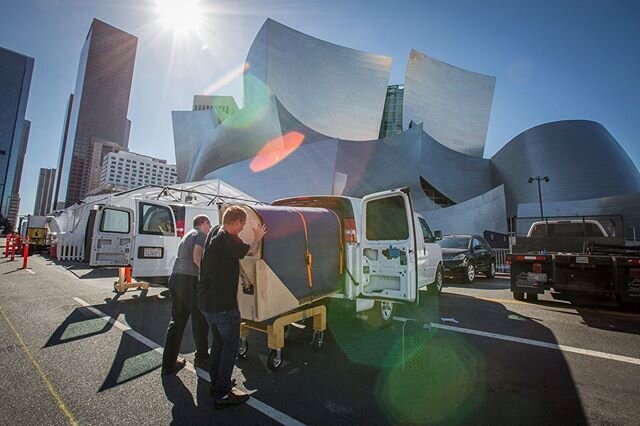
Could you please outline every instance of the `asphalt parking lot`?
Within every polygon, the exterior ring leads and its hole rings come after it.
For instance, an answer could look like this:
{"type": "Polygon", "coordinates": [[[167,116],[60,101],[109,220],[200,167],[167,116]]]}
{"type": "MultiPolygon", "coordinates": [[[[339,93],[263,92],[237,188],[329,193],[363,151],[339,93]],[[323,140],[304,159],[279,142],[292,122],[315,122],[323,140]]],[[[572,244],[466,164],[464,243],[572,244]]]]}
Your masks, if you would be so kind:
{"type": "MultiPolygon", "coordinates": [[[[479,279],[472,285],[450,282],[438,299],[422,294],[419,306],[403,306],[397,313],[401,320],[382,330],[369,330],[343,303],[329,302],[328,330],[322,351],[312,351],[310,327],[293,327],[284,350],[284,365],[274,373],[266,367],[267,348],[264,334],[250,334],[248,357],[237,361],[236,377],[253,395],[249,405],[214,411],[205,373],[190,366],[173,377],[161,377],[159,367],[171,302],[161,286],[153,286],[147,291],[132,290],[119,296],[112,292],[114,270],[88,270],[81,265],[62,265],[40,256],[31,257],[29,270],[18,270],[22,262],[0,259],[0,391],[0,424],[432,424],[546,424],[550,423],[637,424],[640,396],[640,312],[616,310],[610,301],[580,300],[578,305],[546,294],[536,305],[511,299],[507,278],[479,279]]],[[[194,343],[187,328],[181,352],[188,361],[193,361],[194,343]]]]}

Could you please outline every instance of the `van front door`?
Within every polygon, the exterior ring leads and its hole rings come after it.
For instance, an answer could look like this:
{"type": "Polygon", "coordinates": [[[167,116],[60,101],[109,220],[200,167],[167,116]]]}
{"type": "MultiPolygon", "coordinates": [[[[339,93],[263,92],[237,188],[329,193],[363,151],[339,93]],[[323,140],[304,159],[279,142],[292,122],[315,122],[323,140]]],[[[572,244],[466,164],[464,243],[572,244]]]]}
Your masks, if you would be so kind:
{"type": "Polygon", "coordinates": [[[101,206],[96,213],[93,229],[93,236],[91,240],[91,247],[89,261],[89,266],[126,266],[130,264],[133,245],[133,229],[132,225],[133,211],[130,209],[112,206],[101,206]]]}
{"type": "Polygon", "coordinates": [[[417,271],[415,245],[415,233],[412,209],[408,191],[400,190],[391,190],[363,197],[362,220],[362,242],[360,250],[362,268],[359,272],[362,285],[362,296],[380,299],[407,301],[415,301],[417,290],[417,271]]]}

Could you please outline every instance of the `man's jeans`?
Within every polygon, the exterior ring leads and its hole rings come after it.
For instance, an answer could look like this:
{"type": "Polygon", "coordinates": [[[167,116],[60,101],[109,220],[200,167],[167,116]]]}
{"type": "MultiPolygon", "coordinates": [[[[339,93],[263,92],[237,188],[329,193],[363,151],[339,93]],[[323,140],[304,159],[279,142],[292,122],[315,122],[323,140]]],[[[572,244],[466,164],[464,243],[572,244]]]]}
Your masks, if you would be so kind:
{"type": "Polygon", "coordinates": [[[172,368],[175,364],[178,356],[185,327],[190,316],[192,323],[192,328],[196,349],[195,357],[197,361],[206,360],[208,357],[208,328],[207,323],[197,306],[197,277],[181,274],[172,274],[169,281],[169,285],[172,301],[172,317],[168,327],[164,348],[162,367],[166,369],[172,368]]]}
{"type": "Polygon", "coordinates": [[[226,311],[214,312],[201,311],[209,325],[213,335],[210,360],[210,374],[214,397],[216,399],[220,399],[229,393],[231,389],[231,379],[239,345],[240,335],[240,325],[241,321],[239,309],[226,311]]]}

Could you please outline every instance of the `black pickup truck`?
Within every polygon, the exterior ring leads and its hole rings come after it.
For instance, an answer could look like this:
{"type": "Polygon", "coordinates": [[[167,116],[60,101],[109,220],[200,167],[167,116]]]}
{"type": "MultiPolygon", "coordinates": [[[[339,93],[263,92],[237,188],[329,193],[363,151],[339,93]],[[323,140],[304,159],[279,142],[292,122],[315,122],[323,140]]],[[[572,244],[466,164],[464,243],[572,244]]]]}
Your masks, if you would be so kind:
{"type": "Polygon", "coordinates": [[[595,226],[592,220],[582,220],[582,233],[576,224],[581,220],[552,220],[544,224],[546,233],[539,229],[544,222],[534,222],[526,236],[516,238],[516,245],[512,247],[512,253],[507,256],[506,262],[510,265],[511,277],[511,290],[515,300],[537,300],[538,295],[550,290],[566,294],[584,294],[610,296],[615,296],[619,304],[627,304],[640,303],[640,247],[626,247],[624,238],[608,235],[602,226],[595,226]]]}

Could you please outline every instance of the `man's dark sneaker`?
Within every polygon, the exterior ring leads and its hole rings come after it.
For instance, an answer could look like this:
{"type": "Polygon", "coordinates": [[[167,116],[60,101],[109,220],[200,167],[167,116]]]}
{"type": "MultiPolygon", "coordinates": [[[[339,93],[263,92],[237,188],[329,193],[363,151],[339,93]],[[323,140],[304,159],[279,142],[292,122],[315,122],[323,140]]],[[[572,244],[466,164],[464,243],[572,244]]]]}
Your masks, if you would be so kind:
{"type": "Polygon", "coordinates": [[[228,394],[223,397],[214,401],[214,406],[216,409],[225,408],[230,406],[242,404],[248,401],[250,397],[248,394],[242,393],[234,389],[232,389],[228,394]]]}
{"type": "Polygon", "coordinates": [[[206,359],[195,359],[194,362],[194,366],[198,368],[200,368],[204,370],[208,370],[209,362],[209,358],[204,358],[206,359]]]}
{"type": "Polygon", "coordinates": [[[160,373],[164,376],[174,374],[181,370],[181,369],[185,367],[186,363],[187,362],[183,359],[178,359],[174,365],[174,366],[167,368],[163,367],[160,373]]]}
{"type": "MultiPolygon", "coordinates": [[[[210,395],[214,395],[214,383],[211,383],[210,386],[209,391],[210,395]]],[[[236,383],[236,379],[232,378],[230,384],[232,388],[236,386],[237,382],[236,383]]]]}

